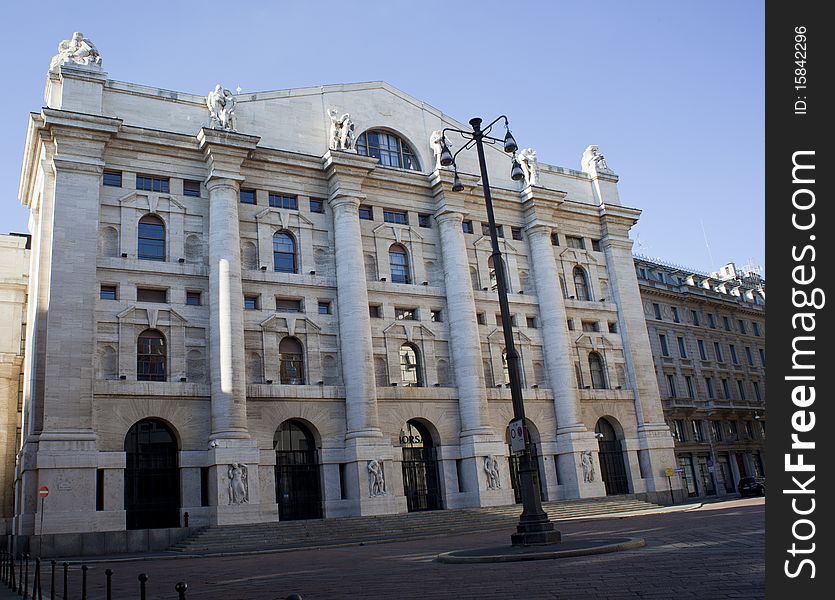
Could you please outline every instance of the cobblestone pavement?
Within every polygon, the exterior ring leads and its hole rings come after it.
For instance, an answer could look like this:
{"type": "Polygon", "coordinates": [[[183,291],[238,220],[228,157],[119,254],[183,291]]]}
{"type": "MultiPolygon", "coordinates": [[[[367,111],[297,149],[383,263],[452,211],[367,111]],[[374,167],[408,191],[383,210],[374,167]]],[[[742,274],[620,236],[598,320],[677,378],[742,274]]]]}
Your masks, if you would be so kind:
{"type": "MultiPolygon", "coordinates": [[[[187,600],[275,600],[297,591],[305,600],[361,599],[484,599],[491,598],[584,600],[660,599],[736,599],[753,600],[764,598],[765,558],[764,499],[716,502],[693,511],[619,519],[561,523],[558,528],[569,538],[616,535],[645,538],[645,548],[604,555],[554,560],[490,564],[456,565],[434,562],[437,553],[458,549],[507,544],[510,531],[468,534],[414,541],[246,556],[149,560],[91,564],[88,574],[91,600],[103,599],[104,569],[114,570],[114,597],[123,600],[138,598],[137,573],[149,574],[148,600],[177,599],[173,584],[183,579],[189,585],[187,600]]],[[[80,597],[80,574],[75,566],[70,574],[72,597],[80,597]]]]}

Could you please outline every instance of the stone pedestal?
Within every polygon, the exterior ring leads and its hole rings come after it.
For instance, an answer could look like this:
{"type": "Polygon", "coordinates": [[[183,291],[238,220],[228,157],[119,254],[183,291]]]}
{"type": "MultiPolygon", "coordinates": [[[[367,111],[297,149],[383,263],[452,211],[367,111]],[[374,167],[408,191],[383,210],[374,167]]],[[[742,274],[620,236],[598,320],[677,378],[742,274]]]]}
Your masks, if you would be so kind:
{"type": "Polygon", "coordinates": [[[348,515],[373,515],[403,513],[408,511],[406,498],[403,494],[402,455],[399,449],[382,440],[376,444],[367,439],[354,438],[347,441],[345,451],[345,463],[343,470],[345,487],[349,491],[348,504],[348,515]],[[380,493],[373,485],[374,476],[368,467],[372,460],[382,465],[384,485],[384,493],[380,493]]]}
{"type": "Polygon", "coordinates": [[[599,497],[607,495],[602,478],[598,455],[599,447],[597,439],[593,432],[576,432],[574,433],[557,433],[557,467],[563,494],[561,499],[569,499],[599,497]],[[592,452],[593,477],[591,481],[586,481],[585,471],[583,465],[582,455],[586,451],[592,452]]]}
{"type": "Polygon", "coordinates": [[[261,489],[259,464],[260,454],[256,440],[228,439],[218,439],[213,441],[208,456],[210,488],[209,493],[209,520],[212,525],[246,524],[255,522],[278,521],[277,504],[261,504],[261,489]],[[244,494],[240,484],[243,484],[244,494]]]}

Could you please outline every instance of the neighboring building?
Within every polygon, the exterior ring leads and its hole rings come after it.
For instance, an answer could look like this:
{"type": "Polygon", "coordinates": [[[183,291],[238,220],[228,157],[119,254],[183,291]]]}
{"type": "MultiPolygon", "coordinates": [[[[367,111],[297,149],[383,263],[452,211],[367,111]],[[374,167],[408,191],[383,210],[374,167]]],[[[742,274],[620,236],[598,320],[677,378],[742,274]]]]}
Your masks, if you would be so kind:
{"type": "Polygon", "coordinates": [[[22,391],[26,304],[29,264],[29,236],[20,234],[0,235],[0,533],[5,533],[9,527],[14,511],[14,486],[16,457],[21,444],[22,391]]]}
{"type": "MultiPolygon", "coordinates": [[[[219,87],[207,97],[108,80],[92,44],[77,35],[54,61],[47,80],[46,107],[30,117],[19,199],[31,210],[33,249],[25,387],[28,422],[20,469],[16,532],[23,536],[83,532],[178,527],[187,511],[193,526],[506,504],[514,502],[515,462],[509,459],[506,431],[512,415],[482,193],[475,154],[463,152],[458,160],[465,191],[452,193],[452,171],[438,167],[430,136],[445,126],[462,126],[437,110],[381,82],[234,95],[219,87]],[[40,485],[50,489],[44,506],[36,500],[40,485]]],[[[537,447],[543,497],[550,500],[633,493],[662,502],[670,498],[664,470],[674,464],[673,441],[662,413],[628,236],[640,212],[620,205],[616,178],[595,147],[588,147],[580,171],[527,162],[531,186],[510,179],[510,158],[491,147],[487,156],[508,271],[530,433],[537,447]]]]}
{"type": "Polygon", "coordinates": [[[757,273],[738,271],[732,263],[709,275],[636,256],[635,262],[665,415],[676,440],[676,454],[681,475],[690,496],[707,496],[735,493],[739,478],[747,476],[765,476],[766,391],[765,386],[765,283],[757,273]]]}

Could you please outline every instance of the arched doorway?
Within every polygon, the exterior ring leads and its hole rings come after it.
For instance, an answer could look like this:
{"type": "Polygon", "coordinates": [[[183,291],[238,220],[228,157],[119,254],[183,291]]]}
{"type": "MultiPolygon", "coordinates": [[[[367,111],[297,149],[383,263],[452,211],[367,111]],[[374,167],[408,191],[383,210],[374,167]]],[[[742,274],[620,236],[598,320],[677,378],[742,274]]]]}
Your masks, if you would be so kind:
{"type": "Polygon", "coordinates": [[[443,509],[439,481],[436,449],[428,429],[422,424],[415,420],[410,420],[405,425],[400,434],[400,442],[403,453],[402,467],[403,471],[404,490],[407,500],[408,512],[418,511],[443,509]]]}
{"type": "Polygon", "coordinates": [[[599,459],[601,471],[601,476],[605,485],[607,495],[629,494],[629,488],[621,442],[612,424],[605,418],[600,418],[597,423],[595,429],[598,438],[599,450],[599,459]]]}
{"type": "MultiPolygon", "coordinates": [[[[518,504],[522,502],[521,489],[521,476],[520,472],[521,462],[521,455],[514,454],[510,448],[510,427],[506,428],[506,442],[508,446],[508,462],[509,466],[511,483],[514,493],[515,502],[518,504]]],[[[545,485],[539,463],[538,447],[540,439],[539,434],[537,429],[530,420],[525,419],[525,426],[526,434],[530,439],[532,458],[536,466],[539,485],[540,500],[544,499],[543,485],[545,485]]]]}
{"type": "Polygon", "coordinates": [[[124,487],[124,501],[127,529],[145,529],[179,527],[180,487],[178,463],[178,443],[172,430],[164,423],[155,419],[145,419],[133,425],[129,430],[125,439],[126,465],[124,487]]]}
{"type": "Polygon", "coordinates": [[[276,494],[280,520],[296,520],[322,518],[322,507],[318,456],[314,437],[309,429],[299,421],[289,420],[281,423],[274,436],[274,447],[276,454],[275,476],[276,494]]]}

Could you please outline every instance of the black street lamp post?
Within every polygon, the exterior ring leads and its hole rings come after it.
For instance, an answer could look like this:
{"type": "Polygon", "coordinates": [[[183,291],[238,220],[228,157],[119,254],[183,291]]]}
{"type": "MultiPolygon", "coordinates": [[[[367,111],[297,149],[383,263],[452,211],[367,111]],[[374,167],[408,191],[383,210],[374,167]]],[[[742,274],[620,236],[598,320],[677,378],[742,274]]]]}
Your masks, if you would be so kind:
{"type": "MultiPolygon", "coordinates": [[[[525,423],[525,415],[521,384],[519,357],[514,344],[511,319],[507,293],[506,271],[499,245],[484,150],[484,141],[503,144],[503,150],[513,156],[511,176],[514,181],[522,180],[524,174],[516,158],[517,145],[509,129],[507,117],[500,116],[482,130],[482,118],[474,118],[469,121],[473,131],[465,131],[446,127],[441,134],[442,149],[440,158],[441,166],[455,165],[455,157],[462,151],[475,146],[477,150],[482,184],[488,219],[492,250],[491,258],[495,272],[506,352],[514,417],[514,421],[525,423]],[[469,141],[453,155],[446,143],[445,135],[448,130],[457,133],[469,141]],[[506,134],[503,140],[489,136],[491,129],[499,120],[504,120],[506,134]]],[[[542,507],[539,491],[539,478],[526,425],[524,425],[524,451],[521,456],[519,472],[523,509],[516,531],[511,537],[513,546],[543,545],[560,542],[561,534],[554,527],[542,507]]],[[[459,179],[456,166],[452,189],[456,192],[463,190],[463,185],[459,179]]]]}

